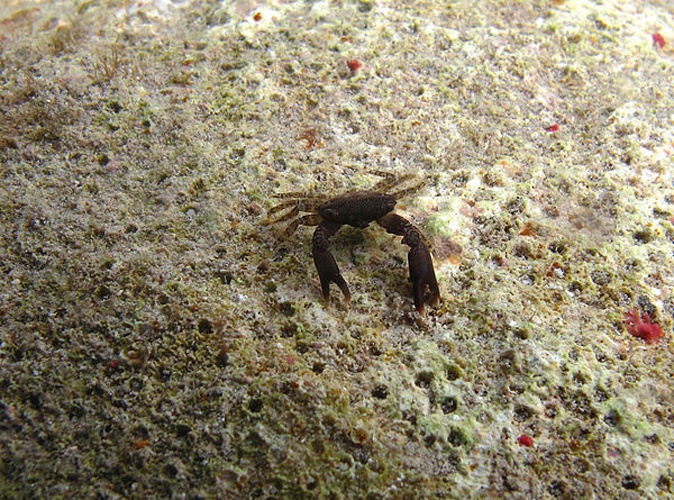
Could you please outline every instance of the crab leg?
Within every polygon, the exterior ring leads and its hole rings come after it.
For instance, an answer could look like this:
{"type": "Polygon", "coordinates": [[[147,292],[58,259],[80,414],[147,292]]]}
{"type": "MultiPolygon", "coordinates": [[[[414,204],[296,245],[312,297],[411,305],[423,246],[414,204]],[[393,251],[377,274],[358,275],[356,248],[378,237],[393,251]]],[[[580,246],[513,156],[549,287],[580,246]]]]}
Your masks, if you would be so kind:
{"type": "Polygon", "coordinates": [[[346,282],[342,276],[335,260],[329,249],[330,239],[340,228],[343,224],[327,222],[323,221],[317,228],[314,233],[312,241],[312,253],[319,277],[321,283],[322,295],[326,303],[329,303],[329,289],[330,283],[335,283],[343,293],[346,301],[348,302],[351,296],[346,282]]]}
{"type": "Polygon", "coordinates": [[[382,180],[375,184],[372,190],[374,191],[390,193],[391,189],[405,183],[409,180],[416,177],[412,174],[407,174],[400,176],[398,176],[390,172],[379,170],[369,172],[382,178],[382,180]]]}
{"type": "Polygon", "coordinates": [[[282,235],[282,239],[286,239],[292,235],[300,225],[309,226],[315,226],[319,224],[321,220],[319,215],[313,214],[309,214],[295,219],[287,226],[282,235]]]}
{"type": "Polygon", "coordinates": [[[277,207],[273,207],[277,210],[273,210],[268,211],[268,216],[265,223],[269,224],[273,224],[289,220],[298,216],[299,210],[297,206],[288,205],[287,207],[283,207],[279,208],[277,207]],[[285,209],[287,212],[280,215],[281,216],[271,217],[275,213],[281,211],[285,209]]]}
{"type": "MultiPolygon", "coordinates": [[[[275,198],[289,198],[270,208],[267,212],[268,217],[269,217],[278,212],[282,211],[291,207],[299,212],[312,211],[313,207],[321,203],[322,199],[312,198],[290,198],[280,195],[274,195],[275,198]]],[[[295,194],[293,193],[285,193],[288,194],[295,194]]]]}
{"type": "Polygon", "coordinates": [[[402,243],[410,247],[408,258],[410,278],[413,286],[413,294],[415,307],[421,315],[424,311],[424,300],[428,289],[429,303],[433,306],[437,305],[440,299],[439,289],[432,262],[431,256],[427,246],[419,230],[408,221],[399,215],[391,213],[377,220],[378,224],[384,228],[388,233],[403,236],[402,243]]]}

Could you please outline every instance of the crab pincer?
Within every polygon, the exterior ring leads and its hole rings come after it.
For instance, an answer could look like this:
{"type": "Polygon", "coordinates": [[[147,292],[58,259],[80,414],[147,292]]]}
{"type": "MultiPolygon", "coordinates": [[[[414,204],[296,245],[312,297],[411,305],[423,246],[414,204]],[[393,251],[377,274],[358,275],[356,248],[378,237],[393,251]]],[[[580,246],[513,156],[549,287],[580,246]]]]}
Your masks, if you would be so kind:
{"type": "Polygon", "coordinates": [[[429,249],[418,229],[405,219],[397,214],[391,213],[376,221],[385,229],[388,233],[403,236],[402,243],[410,247],[408,254],[408,260],[410,279],[413,286],[413,295],[415,307],[419,313],[423,314],[425,300],[427,296],[430,304],[435,307],[440,301],[439,289],[429,249]]]}
{"type": "Polygon", "coordinates": [[[342,225],[331,225],[323,223],[315,231],[312,240],[312,255],[318,272],[321,285],[322,296],[326,303],[329,303],[329,289],[330,283],[336,283],[344,295],[346,302],[350,301],[351,295],[346,282],[342,276],[333,255],[329,250],[329,239],[342,225]]]}

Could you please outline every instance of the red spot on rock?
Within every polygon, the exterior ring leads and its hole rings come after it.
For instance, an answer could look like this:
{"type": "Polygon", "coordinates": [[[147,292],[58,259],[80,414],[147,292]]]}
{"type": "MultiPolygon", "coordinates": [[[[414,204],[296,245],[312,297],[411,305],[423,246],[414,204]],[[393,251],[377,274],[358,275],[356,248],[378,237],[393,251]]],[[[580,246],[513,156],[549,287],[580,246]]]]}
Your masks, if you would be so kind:
{"type": "Polygon", "coordinates": [[[531,447],[534,445],[534,441],[532,437],[528,435],[524,434],[521,434],[517,439],[518,443],[523,446],[527,447],[531,447]]]}
{"type": "Polygon", "coordinates": [[[347,65],[349,69],[353,72],[355,72],[362,68],[362,64],[359,60],[355,59],[350,59],[352,60],[347,60],[347,65]]]}
{"type": "Polygon", "coordinates": [[[626,313],[624,321],[628,331],[632,336],[643,339],[648,344],[652,344],[657,343],[664,334],[658,324],[652,322],[648,314],[644,313],[642,314],[635,308],[626,313]]]}
{"type": "Polygon", "coordinates": [[[666,43],[664,37],[659,33],[654,33],[651,35],[652,39],[653,45],[659,48],[659,49],[663,49],[666,43]]]}
{"type": "Polygon", "coordinates": [[[559,130],[560,126],[560,125],[556,123],[554,124],[549,126],[544,129],[548,132],[555,132],[559,130]]]}

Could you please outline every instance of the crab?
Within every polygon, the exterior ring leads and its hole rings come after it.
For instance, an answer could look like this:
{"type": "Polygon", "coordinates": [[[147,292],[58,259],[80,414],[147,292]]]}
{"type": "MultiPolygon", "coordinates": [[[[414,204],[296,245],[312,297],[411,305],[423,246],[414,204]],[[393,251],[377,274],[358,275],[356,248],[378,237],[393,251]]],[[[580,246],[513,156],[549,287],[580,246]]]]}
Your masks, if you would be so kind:
{"type": "Polygon", "coordinates": [[[317,226],[312,239],[312,254],[319,277],[323,299],[328,304],[330,297],[330,283],[336,284],[342,292],[347,303],[352,296],[347,285],[330,250],[330,238],[335,235],[342,226],[347,225],[360,229],[368,227],[370,223],[375,222],[391,234],[402,236],[402,244],[409,246],[408,259],[410,279],[412,283],[414,304],[417,311],[423,315],[426,300],[434,307],[440,302],[439,289],[428,245],[422,233],[406,219],[393,212],[398,200],[418,190],[424,183],[418,183],[406,188],[394,190],[415,177],[410,175],[397,176],[388,172],[374,170],[373,174],[384,178],[370,190],[354,191],[330,198],[314,196],[299,192],[282,193],[274,196],[283,200],[268,211],[269,223],[290,222],[283,233],[284,239],[292,235],[300,225],[317,226]]]}

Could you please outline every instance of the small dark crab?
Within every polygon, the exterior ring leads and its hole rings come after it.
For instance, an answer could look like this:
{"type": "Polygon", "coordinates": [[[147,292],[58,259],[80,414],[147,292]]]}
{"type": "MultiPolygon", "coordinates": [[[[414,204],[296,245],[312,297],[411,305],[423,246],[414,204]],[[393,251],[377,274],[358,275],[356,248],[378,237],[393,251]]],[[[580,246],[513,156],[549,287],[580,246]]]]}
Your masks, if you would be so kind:
{"type": "Polygon", "coordinates": [[[407,220],[393,212],[396,201],[421,188],[421,183],[395,191],[396,187],[414,178],[413,174],[399,177],[387,172],[372,172],[384,178],[370,190],[356,191],[330,198],[311,196],[297,192],[279,194],[275,196],[284,200],[269,210],[269,222],[276,223],[291,220],[283,234],[284,238],[293,234],[300,225],[317,226],[312,239],[312,254],[319,275],[324,301],[329,302],[329,283],[334,283],[342,290],[346,301],[350,300],[350,292],[333,256],[329,249],[330,239],[344,224],[359,228],[365,228],[372,222],[376,222],[391,234],[402,236],[402,243],[410,247],[408,258],[410,277],[413,287],[414,307],[423,315],[425,299],[433,306],[438,305],[440,298],[439,290],[428,246],[421,232],[407,220]]]}

